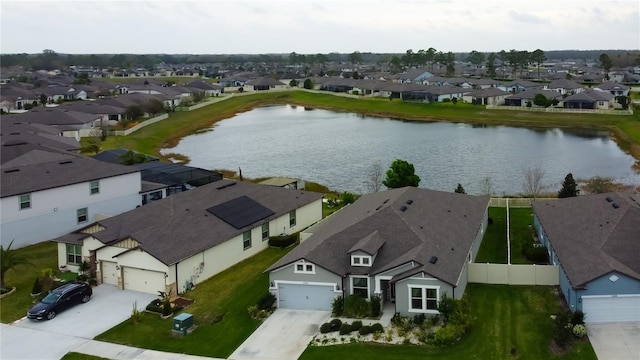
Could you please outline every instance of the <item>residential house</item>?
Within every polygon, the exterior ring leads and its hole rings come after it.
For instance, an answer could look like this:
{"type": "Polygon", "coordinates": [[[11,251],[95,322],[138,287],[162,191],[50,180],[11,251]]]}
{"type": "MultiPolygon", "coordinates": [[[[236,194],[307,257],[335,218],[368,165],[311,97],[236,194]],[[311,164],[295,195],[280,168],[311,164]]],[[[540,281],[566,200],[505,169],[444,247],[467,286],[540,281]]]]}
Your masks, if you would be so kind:
{"type": "Polygon", "coordinates": [[[594,90],[604,91],[610,93],[616,97],[619,96],[629,96],[629,92],[630,88],[626,85],[613,82],[609,81],[598,85],[594,87],[594,90]]]}
{"type": "Polygon", "coordinates": [[[533,203],[534,222],[541,244],[548,249],[549,263],[560,266],[560,289],[571,311],[584,311],[586,322],[607,322],[640,321],[640,196],[631,194],[613,193],[581,196],[550,201],[537,201],[533,203]]]}
{"type": "Polygon", "coordinates": [[[0,180],[1,220],[1,242],[5,247],[12,239],[16,248],[48,240],[86,226],[100,217],[115,215],[132,209],[140,205],[140,173],[137,169],[120,165],[103,163],[71,152],[24,141],[4,141],[3,133],[2,155],[2,171],[0,180]]]}
{"type": "Polygon", "coordinates": [[[261,77],[249,80],[245,84],[246,89],[244,90],[253,89],[254,91],[277,90],[287,89],[287,85],[278,80],[268,77],[261,77]]]}
{"type": "Polygon", "coordinates": [[[436,315],[439,302],[445,294],[450,298],[461,299],[467,284],[468,264],[474,261],[488,223],[489,197],[442,192],[411,187],[406,187],[366,195],[311,228],[301,235],[301,244],[269,268],[270,290],[277,298],[277,306],[282,308],[320,310],[331,310],[332,303],[337,296],[358,295],[370,300],[378,295],[384,303],[393,303],[397,314],[412,316],[420,314],[436,315]]]}
{"type": "Polygon", "coordinates": [[[563,100],[563,107],[571,109],[608,109],[612,108],[615,101],[615,96],[607,92],[590,89],[583,92],[572,95],[563,100]]]}
{"type": "Polygon", "coordinates": [[[273,177],[275,178],[270,178],[263,181],[259,182],[259,184],[266,185],[281,187],[289,189],[300,190],[305,190],[305,183],[303,180],[283,177],[273,177]]]}
{"type": "Polygon", "coordinates": [[[543,86],[537,83],[525,80],[514,80],[506,83],[498,84],[496,87],[501,90],[515,94],[529,90],[541,89],[543,86]]]}
{"type": "Polygon", "coordinates": [[[205,92],[206,96],[212,97],[213,96],[218,96],[224,92],[224,87],[217,85],[204,81],[200,79],[196,79],[191,81],[190,81],[183,84],[185,87],[198,89],[201,91],[205,92]]]}
{"type": "Polygon", "coordinates": [[[402,84],[404,83],[423,84],[424,80],[434,76],[432,73],[424,69],[411,69],[402,74],[398,74],[396,78],[397,82],[402,84]]]}
{"type": "Polygon", "coordinates": [[[95,222],[78,231],[58,238],[58,263],[74,270],[83,261],[87,261],[94,266],[99,282],[116,285],[120,288],[156,294],[160,291],[180,293],[190,289],[214,275],[268,248],[268,240],[271,235],[295,233],[322,219],[322,194],[227,180],[221,180],[141,207],[123,214],[95,222]]]}
{"type": "Polygon", "coordinates": [[[96,115],[100,117],[98,127],[115,126],[119,122],[125,118],[126,108],[117,106],[113,106],[94,101],[77,101],[75,102],[70,102],[62,104],[58,109],[67,110],[96,115]]]}
{"type": "Polygon", "coordinates": [[[544,90],[549,90],[558,92],[563,95],[570,95],[577,94],[585,90],[583,86],[571,80],[563,79],[559,79],[551,82],[551,83],[544,85],[544,90]]]}
{"type": "Polygon", "coordinates": [[[13,119],[18,122],[23,122],[46,125],[52,126],[62,131],[63,136],[72,137],[79,141],[81,137],[91,136],[96,127],[100,126],[102,117],[99,115],[80,112],[58,107],[45,107],[47,108],[38,107],[24,113],[12,115],[13,119]]]}
{"type": "Polygon", "coordinates": [[[523,107],[528,106],[532,106],[534,98],[538,94],[542,94],[548,99],[555,99],[561,102],[562,98],[562,94],[561,93],[549,90],[534,89],[528,90],[522,92],[518,92],[512,95],[508,96],[504,99],[505,105],[510,106],[519,106],[523,107]]]}
{"type": "Polygon", "coordinates": [[[501,105],[505,103],[505,98],[512,95],[509,93],[496,88],[483,88],[485,89],[475,90],[464,94],[463,99],[466,102],[474,104],[489,105],[501,105]]]}
{"type": "Polygon", "coordinates": [[[3,84],[0,88],[0,99],[3,104],[2,108],[6,113],[16,110],[24,110],[27,104],[31,105],[34,103],[39,104],[39,96],[31,89],[25,86],[13,84],[3,84]]]}

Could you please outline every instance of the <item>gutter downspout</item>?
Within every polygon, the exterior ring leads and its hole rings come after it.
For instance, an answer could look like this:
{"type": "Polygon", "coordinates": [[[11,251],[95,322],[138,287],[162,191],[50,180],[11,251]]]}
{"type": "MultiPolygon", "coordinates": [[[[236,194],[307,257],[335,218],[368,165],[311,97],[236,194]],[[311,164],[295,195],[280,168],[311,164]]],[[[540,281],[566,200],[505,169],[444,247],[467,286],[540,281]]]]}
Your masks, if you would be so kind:
{"type": "Polygon", "coordinates": [[[179,290],[180,290],[179,286],[178,277],[178,270],[179,260],[175,265],[175,273],[176,291],[176,295],[180,294],[179,290]]]}

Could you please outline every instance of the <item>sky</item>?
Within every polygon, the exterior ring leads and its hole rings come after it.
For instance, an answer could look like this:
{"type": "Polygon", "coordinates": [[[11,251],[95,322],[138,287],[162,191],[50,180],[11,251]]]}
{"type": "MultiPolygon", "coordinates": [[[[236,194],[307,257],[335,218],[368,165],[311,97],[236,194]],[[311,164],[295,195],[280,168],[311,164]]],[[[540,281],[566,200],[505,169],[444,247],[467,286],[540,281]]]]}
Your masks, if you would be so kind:
{"type": "Polygon", "coordinates": [[[0,53],[40,53],[45,49],[74,54],[160,53],[171,54],[251,54],[288,53],[309,54],[337,52],[344,53],[360,52],[403,53],[408,49],[416,51],[432,47],[439,51],[467,52],[471,51],[494,52],[502,50],[579,50],[640,49],[640,0],[536,0],[532,1],[510,0],[304,0],[114,1],[87,0],[81,1],[60,1],[0,0],[0,53]]]}

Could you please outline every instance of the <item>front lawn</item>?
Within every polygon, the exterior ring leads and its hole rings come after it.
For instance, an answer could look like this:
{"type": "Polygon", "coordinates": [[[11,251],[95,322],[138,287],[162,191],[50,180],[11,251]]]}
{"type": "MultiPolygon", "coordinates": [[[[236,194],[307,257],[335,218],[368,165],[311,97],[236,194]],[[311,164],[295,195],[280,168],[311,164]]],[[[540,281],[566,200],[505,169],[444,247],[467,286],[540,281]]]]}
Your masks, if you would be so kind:
{"type": "Polygon", "coordinates": [[[13,269],[7,271],[5,280],[8,285],[16,288],[16,291],[12,294],[0,299],[0,321],[3,323],[10,323],[19,319],[25,316],[28,309],[32,304],[34,300],[30,295],[34,282],[35,278],[42,275],[42,269],[48,269],[57,270],[57,243],[49,241],[29,246],[15,250],[28,260],[29,264],[21,265],[13,269]]]}
{"type": "Polygon", "coordinates": [[[184,312],[193,314],[196,327],[194,331],[185,337],[171,334],[172,318],[162,320],[158,315],[146,313],[140,322],[135,324],[129,319],[94,339],[149,349],[213,357],[227,357],[261,324],[249,316],[247,308],[256,303],[260,296],[268,292],[268,275],[262,272],[290,250],[283,250],[270,248],[197,285],[195,289],[182,295],[187,298],[194,299],[195,303],[186,308],[184,312]]]}
{"type": "Polygon", "coordinates": [[[385,359],[436,358],[440,360],[476,359],[480,360],[491,359],[517,359],[521,360],[558,359],[593,360],[597,359],[590,343],[586,341],[576,343],[567,353],[560,355],[554,354],[550,347],[553,334],[553,322],[549,317],[560,309],[559,297],[554,293],[554,287],[468,284],[466,292],[474,319],[472,330],[458,343],[448,347],[405,345],[381,345],[366,343],[327,346],[309,347],[301,356],[300,360],[329,359],[385,359]]]}

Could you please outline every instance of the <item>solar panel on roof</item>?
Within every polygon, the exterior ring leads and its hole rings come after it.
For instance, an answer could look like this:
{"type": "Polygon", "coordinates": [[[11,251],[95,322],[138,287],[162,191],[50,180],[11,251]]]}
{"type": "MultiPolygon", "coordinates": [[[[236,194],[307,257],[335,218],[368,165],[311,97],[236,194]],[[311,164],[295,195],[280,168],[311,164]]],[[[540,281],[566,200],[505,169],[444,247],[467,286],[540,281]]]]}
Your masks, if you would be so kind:
{"type": "Polygon", "coordinates": [[[221,204],[208,208],[207,211],[237,229],[243,228],[265,218],[266,218],[276,213],[247,196],[240,196],[240,197],[233,199],[221,204]]]}

